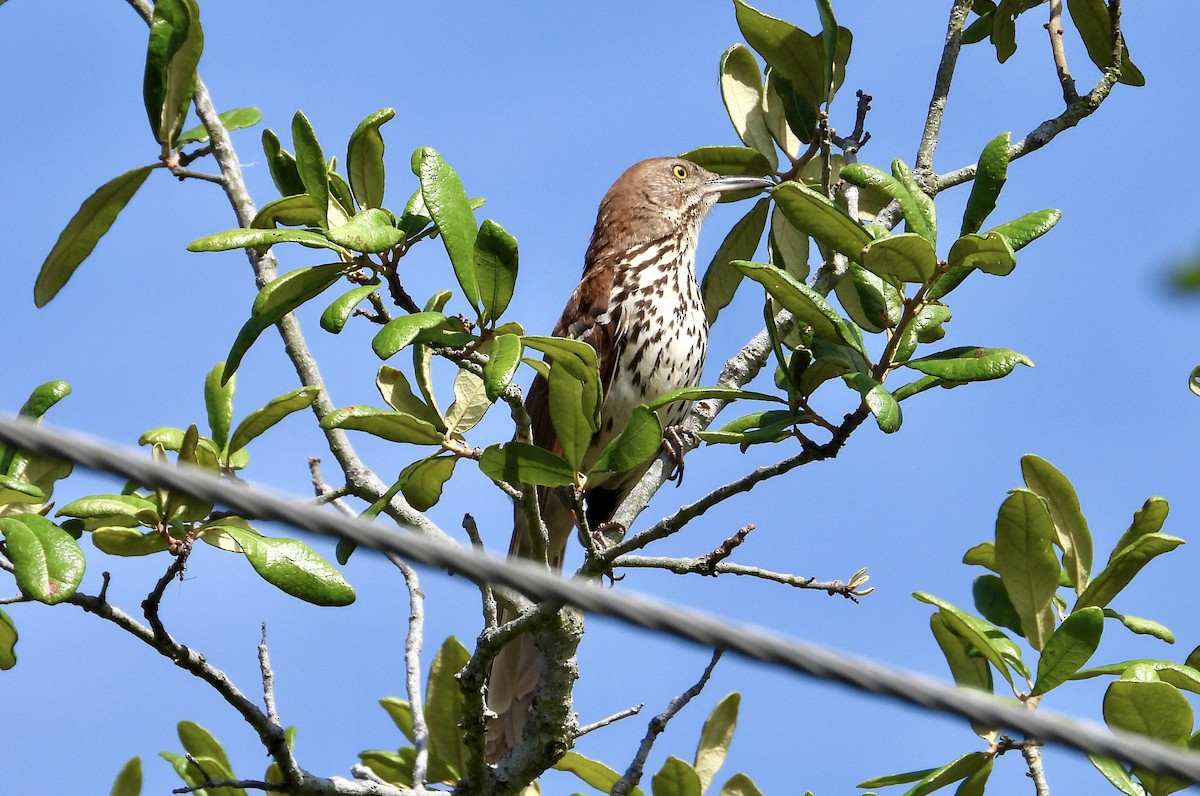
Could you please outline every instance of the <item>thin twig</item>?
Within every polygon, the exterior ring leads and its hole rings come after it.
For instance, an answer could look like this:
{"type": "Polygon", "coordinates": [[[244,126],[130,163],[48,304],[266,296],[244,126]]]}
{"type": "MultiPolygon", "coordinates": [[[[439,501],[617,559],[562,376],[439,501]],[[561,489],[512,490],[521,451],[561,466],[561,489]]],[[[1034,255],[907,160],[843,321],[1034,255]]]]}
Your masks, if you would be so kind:
{"type": "Polygon", "coordinates": [[[602,728],[624,719],[638,714],[643,708],[645,704],[639,704],[625,709],[605,718],[593,723],[579,727],[575,737],[578,738],[591,732],[602,728]]]}
{"type": "Polygon", "coordinates": [[[820,581],[815,578],[783,573],[731,562],[719,562],[709,571],[703,557],[689,558],[680,558],[641,556],[626,554],[616,558],[612,563],[613,568],[639,568],[660,569],[677,574],[696,574],[717,576],[725,574],[757,578],[801,589],[823,591],[831,595],[839,595],[858,603],[857,585],[840,580],[820,581]]]}
{"type": "Polygon", "coordinates": [[[424,715],[420,673],[420,658],[423,641],[424,597],[416,571],[399,557],[388,554],[389,560],[401,571],[408,590],[410,607],[408,627],[405,643],[406,689],[413,722],[413,740],[415,752],[412,774],[413,787],[418,792],[424,792],[428,766],[429,730],[424,715]]]}
{"type": "Polygon", "coordinates": [[[670,721],[676,715],[696,696],[703,690],[722,655],[723,650],[717,649],[701,677],[691,688],[671,700],[667,708],[650,721],[647,732],[633,760],[622,777],[615,783],[610,792],[611,796],[627,796],[641,780],[645,763],[655,741],[670,721]]]}
{"type": "Polygon", "coordinates": [[[1062,0],[1050,0],[1049,7],[1049,20],[1046,26],[1050,41],[1052,55],[1062,89],[1064,102],[1069,106],[1079,98],[1075,82],[1069,70],[1064,42],[1064,32],[1061,21],[1062,13],[1062,0]]]}
{"type": "Polygon", "coordinates": [[[941,60],[936,74],[933,92],[915,162],[914,170],[918,175],[931,172],[934,153],[937,145],[958,57],[962,44],[962,31],[975,0],[955,0],[950,13],[941,60]]]}
{"type": "Polygon", "coordinates": [[[263,698],[268,720],[276,726],[281,726],[276,706],[274,687],[274,676],[270,661],[267,639],[267,625],[265,621],[261,625],[261,639],[258,648],[258,657],[262,680],[263,698]]]}
{"type": "Polygon", "coordinates": [[[184,544],[179,546],[179,551],[164,574],[159,579],[150,593],[142,603],[143,613],[156,637],[166,640],[171,639],[159,617],[159,608],[167,585],[177,577],[182,577],[192,546],[184,544]]]}
{"type": "MultiPolygon", "coordinates": [[[[494,629],[497,623],[497,610],[495,597],[490,584],[485,583],[480,585],[483,613],[484,629],[494,629]]],[[[462,525],[473,547],[478,550],[485,550],[484,545],[476,522],[473,516],[467,512],[464,516],[462,525]]]]}

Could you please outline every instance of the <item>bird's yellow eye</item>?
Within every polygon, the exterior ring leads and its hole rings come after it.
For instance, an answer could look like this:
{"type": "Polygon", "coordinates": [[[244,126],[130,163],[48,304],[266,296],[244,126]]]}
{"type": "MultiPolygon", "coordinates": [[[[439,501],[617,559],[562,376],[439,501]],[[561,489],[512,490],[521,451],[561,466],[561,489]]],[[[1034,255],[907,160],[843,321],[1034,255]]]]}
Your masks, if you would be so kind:
{"type": "Polygon", "coordinates": [[[688,170],[683,164],[675,164],[672,169],[672,173],[677,179],[682,180],[686,179],[688,175],[688,170]]]}

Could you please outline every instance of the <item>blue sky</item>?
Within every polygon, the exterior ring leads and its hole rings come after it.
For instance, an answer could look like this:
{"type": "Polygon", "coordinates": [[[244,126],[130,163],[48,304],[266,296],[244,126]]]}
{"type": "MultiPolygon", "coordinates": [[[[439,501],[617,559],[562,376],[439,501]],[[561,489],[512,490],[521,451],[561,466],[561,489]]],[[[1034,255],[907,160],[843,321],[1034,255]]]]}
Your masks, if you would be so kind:
{"type": "MultiPolygon", "coordinates": [[[[994,221],[1049,206],[1064,210],[1059,227],[1021,253],[1017,270],[1005,280],[978,275],[954,293],[946,345],[1011,346],[1037,363],[1002,381],[924,394],[904,404],[905,426],[893,437],[864,426],[837,460],[803,468],[715,511],[663,546],[662,553],[703,553],[748,521],[759,526],[735,559],[828,580],[869,566],[876,591],[860,605],[765,584],[633,573],[617,588],[649,592],[865,656],[948,677],[927,625],[929,609],[908,595],[923,590],[968,607],[974,571],[958,564],[965,549],[991,535],[998,504],[1020,481],[1019,456],[1030,451],[1051,460],[1075,482],[1102,559],[1147,496],[1164,495],[1174,506],[1165,531],[1194,541],[1149,567],[1114,607],[1165,622],[1179,637],[1174,647],[1109,627],[1096,662],[1155,656],[1181,661],[1200,639],[1189,591],[1200,502],[1194,484],[1200,402],[1186,390],[1187,373],[1200,359],[1194,331],[1200,307],[1167,293],[1164,271],[1199,243],[1190,211],[1198,199],[1190,148],[1194,10],[1187,3],[1128,4],[1124,20],[1133,58],[1148,78],[1144,90],[1119,86],[1097,115],[1012,167],[994,221]]],[[[735,140],[717,92],[718,56],[740,37],[728,2],[611,3],[578,7],[463,3],[210,3],[201,3],[207,43],[200,69],[220,110],[254,104],[283,139],[297,107],[309,116],[328,153],[339,153],[360,118],[389,105],[398,115],[385,128],[390,204],[399,206],[415,186],[407,165],[413,148],[434,145],[521,245],[522,274],[509,316],[531,331],[549,331],[577,278],[599,198],[632,161],[735,140]]],[[[140,96],[146,28],[124,3],[15,0],[0,9],[0,160],[4,176],[0,213],[6,240],[0,304],[6,324],[0,406],[14,412],[34,385],[59,377],[75,387],[51,420],[130,446],[144,429],[203,420],[202,377],[225,354],[255,295],[244,256],[186,253],[186,242],[236,223],[216,187],[154,174],[65,290],[46,309],[34,310],[31,289],[40,263],[79,202],[110,177],[157,158],[140,96]]],[[[240,776],[260,777],[265,759],[252,732],[201,683],[76,608],[15,605],[10,611],[21,633],[18,667],[0,676],[0,760],[12,792],[104,793],[128,756],[143,756],[148,793],[166,793],[179,782],[155,753],[178,748],[173,727],[183,718],[204,724],[226,743],[240,776]]],[[[268,622],[282,719],[299,726],[298,758],[314,774],[345,774],[360,749],[395,747],[401,739],[374,700],[400,694],[406,604],[399,574],[365,554],[345,569],[360,597],[350,609],[319,609],[292,601],[262,583],[242,561],[203,548],[163,602],[167,627],[254,694],[259,623],[268,622]]],[[[981,746],[966,725],[726,659],[706,691],[660,738],[650,771],[669,753],[689,759],[703,718],[725,692],[743,691],[742,719],[723,778],[743,769],[768,793],[846,793],[868,776],[937,765],[981,746]]],[[[856,41],[833,126],[851,129],[855,88],[875,96],[863,161],[913,160],[944,32],[946,4],[865,1],[835,5],[856,41]]],[[[647,714],[585,739],[578,750],[623,770],[652,715],[700,676],[708,653],[596,620],[583,645],[577,707],[585,724],[641,701],[647,714]]],[[[934,166],[942,172],[973,161],[983,144],[1006,129],[1020,136],[1062,105],[1039,13],[1019,22],[1019,51],[1001,68],[987,43],[965,49],[934,166]]],[[[316,310],[300,313],[336,404],[378,403],[366,324],[333,338],[316,328],[316,310]]],[[[308,490],[306,457],[322,451],[309,416],[296,416],[251,447],[250,479],[302,495],[308,490]]],[[[785,451],[704,449],[691,458],[682,490],[665,490],[644,517],[649,522],[744,470],[785,456],[785,451]]],[[[450,633],[468,641],[478,629],[478,600],[469,583],[426,570],[428,655],[450,633]]],[[[430,514],[446,530],[469,508],[496,549],[506,546],[508,506],[479,474],[467,475],[430,514]]],[[[276,336],[266,333],[241,366],[238,415],[296,386],[276,336]]],[[[111,570],[110,600],[134,612],[166,562],[107,558],[87,544],[90,593],[111,570]]],[[[759,294],[747,285],[713,330],[707,376],[758,330],[759,294]]],[[[1051,748],[1046,771],[1055,794],[1090,794],[1107,787],[1081,756],[1051,748]]],[[[424,297],[453,282],[438,245],[418,247],[405,264],[409,290],[424,297]]],[[[260,205],[275,196],[254,130],[234,133],[251,194],[260,205]]],[[[1104,685],[1093,681],[1052,694],[1043,707],[1095,720],[1104,685]]],[[[744,209],[725,205],[714,210],[700,241],[703,264],[744,209]]],[[[388,479],[418,454],[361,441],[360,451],[388,479]]],[[[58,499],[119,489],[113,480],[84,474],[67,483],[58,499]]],[[[762,8],[816,30],[813,5],[763,1],[762,8]]],[[[1015,755],[997,763],[996,792],[1028,788],[1015,755]]],[[[1071,63],[1082,90],[1097,77],[1079,44],[1069,40],[1071,63]]],[[[958,221],[967,188],[938,197],[944,226],[958,221]]],[[[285,269],[320,262],[295,248],[278,250],[285,269]]],[[[836,416],[853,406],[832,384],[824,408],[836,416]]],[[[506,437],[499,419],[481,428],[479,445],[506,437]]],[[[570,792],[562,779],[545,792],[570,792]]]]}

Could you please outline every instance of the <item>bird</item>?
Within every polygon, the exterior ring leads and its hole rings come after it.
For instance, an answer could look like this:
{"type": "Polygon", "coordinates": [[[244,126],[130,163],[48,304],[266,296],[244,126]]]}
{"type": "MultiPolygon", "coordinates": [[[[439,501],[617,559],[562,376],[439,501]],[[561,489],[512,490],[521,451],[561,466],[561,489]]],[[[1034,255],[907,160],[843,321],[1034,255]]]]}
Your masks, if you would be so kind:
{"type": "MultiPolygon", "coordinates": [[[[581,469],[588,471],[606,445],[623,430],[637,406],[676,389],[700,385],[709,332],[700,287],[695,274],[695,253],[701,224],[722,193],[763,190],[775,184],[764,177],[734,175],[720,176],[687,159],[667,157],[644,160],[628,168],[602,197],[580,280],[551,334],[585,342],[596,350],[603,395],[599,427],[588,446],[581,469]]],[[[529,634],[517,635],[494,659],[488,683],[488,708],[495,716],[489,722],[485,757],[494,766],[520,740],[543,664],[529,634]]],[[[589,476],[584,495],[588,525],[594,530],[607,522],[650,465],[622,473],[589,476]]],[[[560,570],[575,520],[565,488],[539,490],[540,506],[548,533],[547,564],[560,570]]],[[[534,444],[556,453],[562,453],[550,416],[548,382],[539,374],[528,391],[526,402],[534,444]]],[[[509,557],[531,558],[530,539],[522,511],[516,510],[509,557]]],[[[686,402],[675,402],[657,410],[664,429],[680,424],[688,409],[686,402]]],[[[514,618],[501,610],[500,623],[514,618]]]]}

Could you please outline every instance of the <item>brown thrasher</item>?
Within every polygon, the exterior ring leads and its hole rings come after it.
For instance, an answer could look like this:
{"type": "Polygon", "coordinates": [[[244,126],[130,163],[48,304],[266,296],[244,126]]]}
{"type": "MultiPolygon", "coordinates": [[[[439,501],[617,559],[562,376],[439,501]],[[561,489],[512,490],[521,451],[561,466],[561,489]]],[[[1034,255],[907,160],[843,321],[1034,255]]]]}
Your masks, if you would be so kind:
{"type": "MultiPolygon", "coordinates": [[[[677,158],[655,158],[633,165],[614,183],[601,202],[581,278],[552,334],[584,341],[596,349],[603,392],[600,428],[590,444],[582,468],[586,473],[605,446],[623,430],[636,406],[673,390],[699,384],[707,345],[707,322],[694,266],[700,224],[722,193],[767,188],[774,183],[759,177],[719,176],[691,162],[677,158]]],[[[494,660],[489,681],[488,706],[496,715],[488,727],[487,759],[494,764],[520,740],[543,664],[529,634],[522,634],[506,646],[494,660]]],[[[588,523],[594,529],[608,521],[650,463],[628,472],[589,477],[585,494],[588,523]]],[[[568,496],[560,489],[540,489],[540,504],[548,533],[547,560],[552,567],[562,568],[566,543],[575,524],[568,496]]],[[[526,402],[535,445],[562,453],[549,414],[547,382],[539,375],[532,384],[526,402]]],[[[530,557],[530,543],[522,513],[517,510],[509,557],[530,557]]],[[[659,410],[664,429],[680,422],[688,408],[684,402],[675,402],[659,410]]],[[[501,623],[513,618],[502,611],[501,623]]]]}

